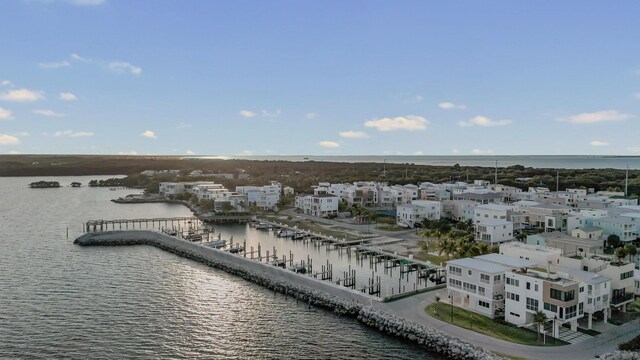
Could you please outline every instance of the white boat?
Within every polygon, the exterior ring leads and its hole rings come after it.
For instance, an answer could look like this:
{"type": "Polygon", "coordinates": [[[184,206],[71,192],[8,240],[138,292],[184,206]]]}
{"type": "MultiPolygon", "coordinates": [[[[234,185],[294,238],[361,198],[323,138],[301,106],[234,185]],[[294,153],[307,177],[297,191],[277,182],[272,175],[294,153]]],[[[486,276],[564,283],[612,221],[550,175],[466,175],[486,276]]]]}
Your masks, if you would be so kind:
{"type": "Polygon", "coordinates": [[[297,233],[295,230],[289,229],[283,229],[276,233],[277,238],[278,237],[292,237],[297,233]]]}
{"type": "Polygon", "coordinates": [[[260,222],[254,226],[255,229],[260,230],[268,230],[270,228],[270,224],[267,222],[260,222]]]}
{"type": "Polygon", "coordinates": [[[226,244],[226,240],[218,240],[216,241],[204,243],[204,245],[212,247],[217,249],[225,246],[226,244]]]}

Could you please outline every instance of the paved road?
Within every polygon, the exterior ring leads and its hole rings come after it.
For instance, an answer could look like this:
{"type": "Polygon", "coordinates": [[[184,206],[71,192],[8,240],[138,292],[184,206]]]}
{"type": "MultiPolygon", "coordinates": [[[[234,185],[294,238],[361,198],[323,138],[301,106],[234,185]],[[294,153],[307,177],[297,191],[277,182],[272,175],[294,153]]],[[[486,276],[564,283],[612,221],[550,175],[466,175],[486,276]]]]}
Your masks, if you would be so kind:
{"type": "Polygon", "coordinates": [[[381,309],[421,324],[438,329],[449,335],[457,337],[475,345],[480,346],[496,353],[507,354],[528,359],[560,360],[579,359],[593,359],[596,355],[616,351],[618,344],[630,340],[640,332],[640,324],[635,321],[616,327],[612,330],[595,337],[588,341],[569,345],[554,347],[547,347],[531,346],[516,344],[491,337],[452,325],[429,316],[424,310],[426,306],[434,301],[436,292],[434,291],[413,296],[396,302],[384,304],[377,304],[381,309]]]}

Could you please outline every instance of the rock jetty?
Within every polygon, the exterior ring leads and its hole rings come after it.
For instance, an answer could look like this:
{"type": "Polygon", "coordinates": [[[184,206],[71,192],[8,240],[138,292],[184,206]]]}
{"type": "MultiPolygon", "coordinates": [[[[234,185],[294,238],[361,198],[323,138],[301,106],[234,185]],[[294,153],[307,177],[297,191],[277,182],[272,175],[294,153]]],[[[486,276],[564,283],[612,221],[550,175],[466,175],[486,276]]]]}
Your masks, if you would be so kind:
{"type": "Polygon", "coordinates": [[[360,322],[387,334],[401,337],[424,346],[431,351],[439,353],[451,359],[501,359],[499,357],[482,348],[445,334],[440,331],[410,321],[363,304],[355,299],[361,299],[364,294],[283,269],[218,250],[192,243],[163,234],[150,231],[113,231],[98,233],[88,233],[76,239],[73,243],[84,246],[151,245],[180,256],[194,260],[235,275],[274,291],[288,295],[314,306],[331,310],[339,315],[352,317],[360,322]]]}

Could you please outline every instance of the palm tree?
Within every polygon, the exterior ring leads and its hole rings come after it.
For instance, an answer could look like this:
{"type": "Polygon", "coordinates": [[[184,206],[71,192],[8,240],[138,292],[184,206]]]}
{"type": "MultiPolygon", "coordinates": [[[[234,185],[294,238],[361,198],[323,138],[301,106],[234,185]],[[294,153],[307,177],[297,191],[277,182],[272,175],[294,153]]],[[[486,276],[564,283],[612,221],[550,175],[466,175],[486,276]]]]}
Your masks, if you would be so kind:
{"type": "Polygon", "coordinates": [[[631,263],[637,254],[637,248],[635,245],[631,244],[627,244],[625,247],[625,249],[629,257],[629,260],[631,263]]]}
{"type": "Polygon", "coordinates": [[[627,255],[627,251],[625,247],[619,247],[614,252],[616,257],[618,258],[619,262],[621,262],[623,258],[625,258],[627,255]]]}
{"type": "Polygon", "coordinates": [[[455,251],[459,257],[463,258],[464,257],[469,257],[474,256],[473,252],[472,251],[473,247],[473,243],[465,241],[464,239],[459,239],[455,244],[455,251]]]}
{"type": "Polygon", "coordinates": [[[534,325],[536,325],[538,337],[538,343],[540,339],[541,328],[547,321],[547,317],[545,313],[539,310],[537,312],[533,314],[533,321],[534,325]]]}
{"type": "Polygon", "coordinates": [[[488,243],[483,242],[480,242],[476,245],[480,255],[484,254],[488,254],[490,251],[490,245],[489,247],[488,243]]]}
{"type": "Polygon", "coordinates": [[[439,254],[440,256],[444,254],[447,256],[447,260],[449,260],[450,256],[455,252],[456,248],[456,243],[453,241],[447,236],[441,236],[438,242],[439,254]]]}

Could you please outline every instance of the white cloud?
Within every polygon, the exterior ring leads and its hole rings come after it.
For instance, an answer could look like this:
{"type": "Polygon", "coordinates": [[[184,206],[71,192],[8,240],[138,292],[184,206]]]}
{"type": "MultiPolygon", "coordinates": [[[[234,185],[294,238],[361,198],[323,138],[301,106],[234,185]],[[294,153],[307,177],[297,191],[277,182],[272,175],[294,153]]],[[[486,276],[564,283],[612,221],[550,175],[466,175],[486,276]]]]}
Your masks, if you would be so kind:
{"type": "Polygon", "coordinates": [[[22,132],[15,133],[12,135],[19,137],[26,137],[30,136],[30,133],[28,132],[24,132],[24,131],[22,132]]]}
{"type": "Polygon", "coordinates": [[[11,135],[5,134],[1,134],[0,132],[0,145],[15,145],[20,144],[20,140],[16,137],[11,135]]]}
{"type": "Polygon", "coordinates": [[[488,127],[505,126],[510,124],[513,122],[510,120],[493,120],[488,118],[484,116],[476,116],[467,121],[458,121],[458,125],[462,127],[471,127],[475,126],[488,127]]]}
{"type": "Polygon", "coordinates": [[[196,153],[191,150],[187,150],[186,153],[188,155],[196,155],[194,154],[196,153]]]}
{"type": "Polygon", "coordinates": [[[457,154],[459,153],[459,150],[455,148],[453,150],[452,148],[452,153],[457,154]]]}
{"type": "Polygon", "coordinates": [[[35,110],[31,111],[35,114],[36,114],[49,117],[64,117],[67,115],[62,113],[57,113],[51,110],[45,110],[39,109],[41,110],[35,110]]]}
{"type": "Polygon", "coordinates": [[[80,6],[96,6],[104,4],[107,0],[67,0],[70,4],[80,6]]]}
{"type": "Polygon", "coordinates": [[[594,140],[590,142],[590,145],[596,147],[608,146],[610,144],[607,142],[596,140],[594,140]]]}
{"type": "Polygon", "coordinates": [[[330,141],[323,141],[319,142],[319,145],[328,148],[336,148],[340,147],[340,144],[336,143],[338,142],[330,141]]]}
{"type": "Polygon", "coordinates": [[[493,154],[494,152],[493,150],[489,150],[473,149],[471,152],[471,154],[476,155],[482,155],[489,154],[493,154]]]}
{"type": "Polygon", "coordinates": [[[18,89],[16,90],[10,90],[4,93],[0,93],[0,100],[10,101],[17,102],[30,102],[39,100],[44,98],[42,91],[34,91],[26,89],[18,89]]]}
{"type": "Polygon", "coordinates": [[[627,147],[627,149],[629,152],[636,153],[640,153],[640,146],[633,146],[631,147],[627,147]]]}
{"type": "Polygon", "coordinates": [[[339,134],[341,137],[348,138],[358,138],[360,139],[365,138],[369,138],[369,135],[364,132],[360,131],[341,131],[343,132],[339,132],[339,134]]]}
{"type": "Polygon", "coordinates": [[[18,151],[12,150],[13,151],[9,151],[8,154],[16,155],[17,154],[22,154],[18,151]]]}
{"type": "Polygon", "coordinates": [[[1,86],[6,87],[13,88],[14,86],[12,82],[8,80],[2,80],[0,83],[1,86]]]}
{"type": "Polygon", "coordinates": [[[281,110],[279,109],[274,112],[271,113],[265,110],[262,110],[262,115],[263,117],[276,118],[280,116],[281,114],[281,110]]]}
{"type": "Polygon", "coordinates": [[[417,151],[413,153],[415,154],[413,155],[424,155],[423,151],[417,151]]]}
{"type": "Polygon", "coordinates": [[[0,107],[0,120],[10,120],[14,118],[11,111],[7,109],[0,107]]]}
{"type": "Polygon", "coordinates": [[[116,72],[129,72],[133,75],[137,76],[141,74],[143,70],[139,67],[132,65],[127,62],[115,61],[109,63],[108,66],[109,69],[116,72]]]}
{"type": "Polygon", "coordinates": [[[60,137],[89,137],[94,136],[94,132],[78,132],[71,130],[66,130],[62,131],[56,131],[53,135],[53,136],[60,137]]]}
{"type": "Polygon", "coordinates": [[[137,155],[139,154],[135,151],[131,151],[127,152],[118,152],[118,155],[137,155]]]}
{"type": "Polygon", "coordinates": [[[442,102],[438,104],[438,107],[445,110],[458,109],[466,109],[466,105],[460,104],[455,104],[451,102],[442,102]]]}
{"type": "Polygon", "coordinates": [[[605,110],[601,111],[587,113],[582,113],[561,118],[556,119],[559,121],[566,122],[576,124],[589,124],[605,122],[626,120],[633,117],[632,115],[621,113],[615,110],[605,110]]]}
{"type": "Polygon", "coordinates": [[[47,69],[52,69],[64,67],[67,67],[71,65],[67,60],[61,62],[45,63],[41,63],[40,62],[39,67],[47,69]]]}
{"type": "Polygon", "coordinates": [[[418,102],[422,102],[424,100],[423,96],[419,95],[416,95],[415,97],[415,101],[418,102]]]}
{"type": "Polygon", "coordinates": [[[76,53],[72,53],[71,55],[70,53],[70,58],[71,58],[78,61],[84,62],[88,62],[90,60],[83,57],[82,57],[76,53]]]}
{"type": "Polygon", "coordinates": [[[156,134],[153,131],[149,130],[145,130],[141,135],[141,136],[152,139],[157,139],[157,138],[156,134]]]}
{"type": "Polygon", "coordinates": [[[78,100],[77,96],[74,94],[70,92],[61,92],[59,95],[59,99],[65,101],[73,101],[78,100]]]}
{"type": "Polygon", "coordinates": [[[242,116],[246,118],[251,118],[256,116],[257,115],[253,112],[248,110],[242,110],[238,113],[242,116]]]}
{"type": "Polygon", "coordinates": [[[308,113],[304,116],[308,119],[315,119],[319,117],[319,114],[315,113],[308,113]]]}
{"type": "Polygon", "coordinates": [[[410,115],[392,118],[384,118],[368,120],[364,124],[365,127],[375,128],[379,131],[385,132],[388,131],[404,130],[411,131],[418,131],[425,130],[430,122],[422,116],[410,115]]]}

